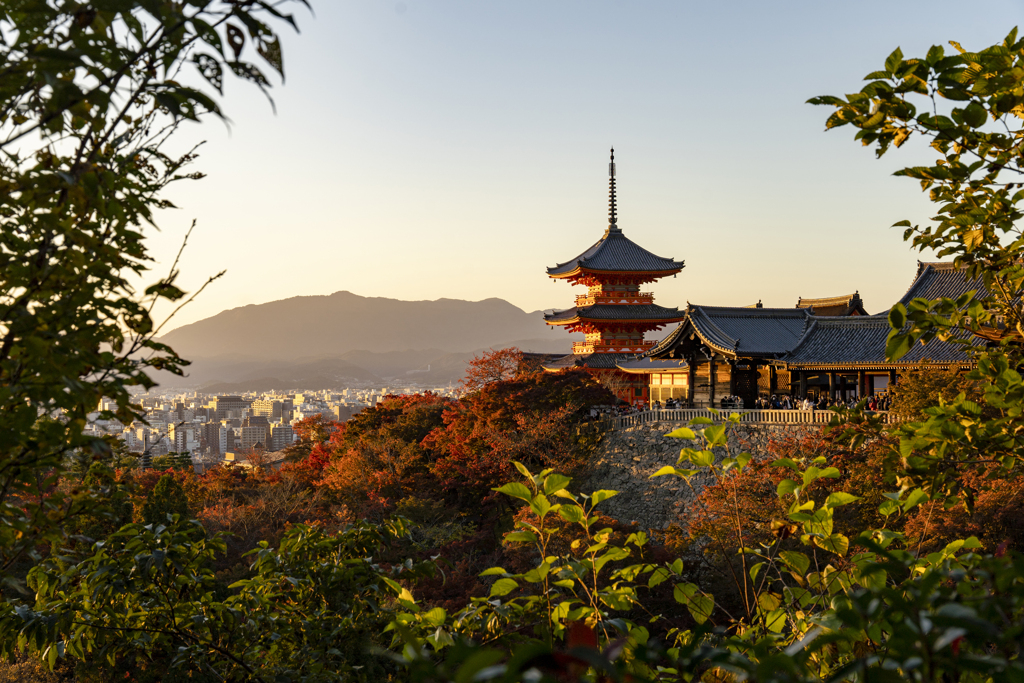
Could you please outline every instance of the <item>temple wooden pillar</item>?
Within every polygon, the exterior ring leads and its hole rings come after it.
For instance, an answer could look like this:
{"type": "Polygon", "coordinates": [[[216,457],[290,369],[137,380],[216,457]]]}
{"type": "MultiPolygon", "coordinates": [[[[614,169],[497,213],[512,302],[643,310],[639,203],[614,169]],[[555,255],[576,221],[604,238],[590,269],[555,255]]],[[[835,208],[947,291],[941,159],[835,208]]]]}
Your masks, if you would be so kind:
{"type": "Polygon", "coordinates": [[[709,407],[714,407],[716,382],[716,368],[715,357],[713,353],[709,360],[709,407]]]}
{"type": "Polygon", "coordinates": [[[835,372],[828,373],[829,385],[829,392],[830,400],[836,400],[837,384],[837,377],[835,372]]]}
{"type": "Polygon", "coordinates": [[[736,363],[734,360],[730,360],[729,363],[730,370],[729,393],[731,396],[735,396],[737,392],[736,383],[736,363]]]}
{"type": "Polygon", "coordinates": [[[802,370],[798,372],[799,382],[799,396],[801,400],[807,399],[807,377],[808,373],[802,370]]]}
{"type": "Polygon", "coordinates": [[[889,387],[895,386],[897,379],[897,370],[889,370],[889,387]]]}
{"type": "Polygon", "coordinates": [[[688,358],[687,385],[687,401],[690,408],[694,407],[696,376],[696,357],[695,355],[688,358]]]}
{"type": "Polygon", "coordinates": [[[867,395],[870,396],[874,395],[874,375],[867,375],[867,395]]]}
{"type": "Polygon", "coordinates": [[[867,373],[861,369],[858,373],[858,400],[862,400],[868,395],[867,380],[867,373]]]}

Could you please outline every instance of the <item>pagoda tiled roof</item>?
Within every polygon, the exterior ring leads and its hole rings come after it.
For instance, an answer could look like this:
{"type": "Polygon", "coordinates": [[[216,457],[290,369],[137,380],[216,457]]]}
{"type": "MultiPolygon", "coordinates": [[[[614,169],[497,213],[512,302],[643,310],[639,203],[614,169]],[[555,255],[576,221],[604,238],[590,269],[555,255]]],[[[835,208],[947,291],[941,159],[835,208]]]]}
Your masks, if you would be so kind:
{"type": "Polygon", "coordinates": [[[685,316],[678,308],[668,308],[652,303],[650,304],[597,304],[581,307],[577,307],[545,314],[545,321],[552,324],[592,321],[596,322],[607,321],[663,321],[667,323],[680,320],[685,316]]]}
{"type": "Polygon", "coordinates": [[[855,293],[841,296],[807,299],[809,298],[799,298],[795,308],[810,308],[815,315],[824,316],[868,315],[863,306],[863,302],[859,295],[859,291],[855,293]]]}
{"type": "Polygon", "coordinates": [[[684,262],[658,256],[641,247],[626,237],[618,227],[612,225],[599,241],[575,258],[547,269],[548,275],[552,277],[567,277],[584,271],[611,272],[662,273],[668,275],[679,271],[685,266],[684,262]]]}
{"type": "Polygon", "coordinates": [[[910,351],[898,361],[887,361],[885,352],[887,339],[891,328],[885,315],[872,316],[815,317],[798,345],[780,359],[788,366],[806,367],[853,366],[878,367],[903,367],[916,365],[923,361],[939,364],[970,364],[967,347],[984,345],[985,340],[962,333],[961,339],[970,339],[968,345],[935,339],[924,345],[912,344],[910,351]]]}
{"type": "Polygon", "coordinates": [[[967,291],[975,290],[977,299],[984,299],[990,296],[983,283],[978,279],[968,277],[965,271],[957,269],[952,262],[918,262],[918,272],[908,290],[898,302],[906,306],[912,299],[921,298],[931,300],[942,298],[956,299],[967,291]]]}

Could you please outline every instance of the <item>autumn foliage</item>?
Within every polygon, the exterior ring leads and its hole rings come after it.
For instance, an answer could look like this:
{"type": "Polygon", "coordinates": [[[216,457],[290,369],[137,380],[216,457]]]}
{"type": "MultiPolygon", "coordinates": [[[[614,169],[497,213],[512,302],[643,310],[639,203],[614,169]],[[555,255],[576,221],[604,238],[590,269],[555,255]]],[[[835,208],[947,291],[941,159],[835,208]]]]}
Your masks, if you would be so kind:
{"type": "Polygon", "coordinates": [[[503,348],[505,349],[491,350],[475,358],[468,363],[466,374],[460,385],[463,391],[467,393],[478,391],[488,384],[509,380],[520,376],[524,373],[528,374],[534,369],[524,367],[524,353],[516,347],[503,348]]]}

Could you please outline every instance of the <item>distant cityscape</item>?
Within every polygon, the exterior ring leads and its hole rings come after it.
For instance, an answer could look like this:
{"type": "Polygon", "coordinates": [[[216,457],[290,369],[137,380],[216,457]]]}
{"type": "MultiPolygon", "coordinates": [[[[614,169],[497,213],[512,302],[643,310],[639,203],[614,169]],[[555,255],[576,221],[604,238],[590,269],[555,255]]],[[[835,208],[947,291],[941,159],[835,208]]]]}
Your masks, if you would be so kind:
{"type": "Polygon", "coordinates": [[[277,455],[299,438],[293,426],[299,421],[317,415],[336,422],[345,422],[366,408],[375,406],[388,395],[430,392],[455,397],[459,390],[451,385],[441,387],[423,386],[413,383],[400,386],[355,386],[330,390],[282,392],[253,392],[225,395],[208,394],[198,390],[155,389],[134,395],[133,400],[146,411],[142,418],[126,425],[115,419],[104,419],[104,411],[117,409],[113,401],[103,399],[95,413],[90,414],[87,433],[97,437],[114,436],[122,441],[129,452],[139,455],[141,468],[149,467],[154,458],[170,454],[187,455],[198,472],[219,464],[251,467],[251,453],[257,452],[269,463],[281,462],[283,455],[277,455]]]}

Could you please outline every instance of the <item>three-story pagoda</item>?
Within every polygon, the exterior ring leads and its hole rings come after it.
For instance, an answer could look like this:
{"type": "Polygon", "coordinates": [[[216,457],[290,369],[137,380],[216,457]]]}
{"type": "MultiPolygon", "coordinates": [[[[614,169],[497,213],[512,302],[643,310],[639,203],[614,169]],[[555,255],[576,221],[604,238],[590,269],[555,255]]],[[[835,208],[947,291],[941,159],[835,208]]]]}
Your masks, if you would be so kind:
{"type": "Polygon", "coordinates": [[[612,151],[609,173],[609,225],[599,241],[575,258],[547,269],[548,277],[586,286],[589,292],[576,297],[576,307],[546,314],[545,321],[551,326],[562,326],[571,332],[584,332],[586,341],[573,343],[573,353],[546,365],[545,369],[555,371],[571,367],[586,367],[623,400],[630,402],[648,401],[646,378],[621,372],[615,365],[624,358],[650,350],[656,342],[644,340],[644,333],[683,320],[685,313],[655,304],[652,293],[640,291],[640,286],[677,273],[685,266],[684,262],[658,256],[644,249],[626,237],[617,223],[614,150],[612,151]]]}

